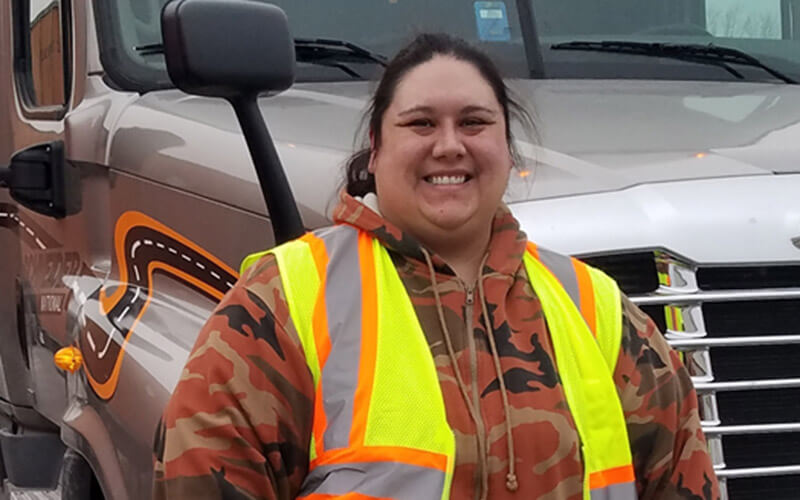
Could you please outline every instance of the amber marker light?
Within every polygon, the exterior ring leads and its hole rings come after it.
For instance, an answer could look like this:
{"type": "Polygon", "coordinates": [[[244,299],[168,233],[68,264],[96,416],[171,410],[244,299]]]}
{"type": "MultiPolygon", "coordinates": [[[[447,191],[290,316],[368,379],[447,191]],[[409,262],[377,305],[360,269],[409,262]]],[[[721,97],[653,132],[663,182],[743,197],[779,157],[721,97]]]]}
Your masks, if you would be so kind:
{"type": "Polygon", "coordinates": [[[708,155],[705,153],[699,152],[701,153],[694,154],[695,158],[700,159],[704,158],[708,155]]]}
{"type": "Polygon", "coordinates": [[[73,346],[68,346],[58,350],[54,355],[54,364],[61,369],[73,373],[81,367],[83,360],[82,355],[79,349],[73,346]]]}
{"type": "Polygon", "coordinates": [[[523,178],[528,177],[531,173],[531,171],[529,170],[522,170],[518,172],[519,177],[523,178]]]}

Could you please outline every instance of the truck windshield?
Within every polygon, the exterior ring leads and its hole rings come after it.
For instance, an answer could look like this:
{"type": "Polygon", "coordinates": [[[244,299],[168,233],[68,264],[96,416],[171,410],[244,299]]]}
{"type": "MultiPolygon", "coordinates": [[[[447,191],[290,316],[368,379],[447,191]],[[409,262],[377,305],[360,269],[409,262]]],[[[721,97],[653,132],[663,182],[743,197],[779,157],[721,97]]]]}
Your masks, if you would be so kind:
{"type": "MultiPolygon", "coordinates": [[[[465,0],[352,0],[271,0],[286,11],[293,34],[297,39],[335,41],[353,45],[375,57],[362,57],[352,51],[332,51],[324,56],[302,57],[310,51],[298,51],[297,81],[340,81],[375,78],[382,69],[381,56],[390,56],[417,32],[442,31],[463,37],[486,51],[509,78],[627,78],[636,79],[791,82],[800,80],[800,0],[552,0],[481,1],[465,0]],[[735,50],[746,57],[718,60],[707,56],[697,58],[675,57],[658,50],[618,50],[626,42],[683,46],[710,45],[735,50]],[[592,42],[614,42],[616,50],[597,49],[603,46],[592,42]]],[[[151,49],[161,43],[159,16],[165,0],[95,0],[103,64],[112,82],[121,88],[143,92],[170,87],[162,52],[151,49]]]]}

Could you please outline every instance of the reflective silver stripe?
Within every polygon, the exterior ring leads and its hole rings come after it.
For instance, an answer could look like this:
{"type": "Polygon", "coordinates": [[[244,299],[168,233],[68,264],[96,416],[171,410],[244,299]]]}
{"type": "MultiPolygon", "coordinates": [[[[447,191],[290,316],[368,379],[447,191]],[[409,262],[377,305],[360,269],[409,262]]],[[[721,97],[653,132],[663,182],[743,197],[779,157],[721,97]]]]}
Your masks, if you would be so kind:
{"type": "Polygon", "coordinates": [[[538,253],[541,261],[560,282],[579,311],[580,311],[580,296],[577,278],[571,258],[538,246],[538,253]]]}
{"type": "Polygon", "coordinates": [[[329,259],[329,265],[327,269],[325,295],[329,333],[331,341],[331,350],[321,374],[323,406],[328,424],[323,437],[323,449],[327,450],[347,447],[353,420],[355,392],[358,384],[358,375],[361,341],[361,306],[362,302],[357,230],[348,226],[335,226],[327,230],[321,231],[316,235],[324,242],[329,259]]]}
{"type": "Polygon", "coordinates": [[[320,494],[343,495],[349,492],[355,492],[365,495],[396,500],[441,500],[445,481],[445,473],[435,469],[392,462],[369,462],[365,463],[353,463],[319,466],[310,471],[303,483],[299,497],[313,493],[320,494]]]}
{"type": "Polygon", "coordinates": [[[638,497],[636,491],[635,484],[632,482],[626,482],[607,486],[603,488],[592,489],[590,492],[590,500],[637,500],[638,497]]]}

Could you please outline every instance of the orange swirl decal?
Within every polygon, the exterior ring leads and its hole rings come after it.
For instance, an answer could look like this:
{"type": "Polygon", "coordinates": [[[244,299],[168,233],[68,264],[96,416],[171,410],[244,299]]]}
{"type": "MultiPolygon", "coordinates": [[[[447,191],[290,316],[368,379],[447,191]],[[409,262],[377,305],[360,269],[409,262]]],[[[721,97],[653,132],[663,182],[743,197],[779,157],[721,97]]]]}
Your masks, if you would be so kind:
{"type": "Polygon", "coordinates": [[[99,311],[113,326],[114,331],[105,332],[95,322],[89,322],[79,336],[79,342],[84,358],[84,368],[90,384],[99,397],[110,400],[118,384],[121,365],[129,338],[134,332],[152,299],[153,289],[153,276],[156,271],[168,274],[218,302],[238,278],[238,273],[201,247],[168,227],[140,212],[130,211],[123,214],[117,221],[114,237],[114,243],[119,272],[119,284],[112,290],[104,286],[99,292],[99,311]]]}

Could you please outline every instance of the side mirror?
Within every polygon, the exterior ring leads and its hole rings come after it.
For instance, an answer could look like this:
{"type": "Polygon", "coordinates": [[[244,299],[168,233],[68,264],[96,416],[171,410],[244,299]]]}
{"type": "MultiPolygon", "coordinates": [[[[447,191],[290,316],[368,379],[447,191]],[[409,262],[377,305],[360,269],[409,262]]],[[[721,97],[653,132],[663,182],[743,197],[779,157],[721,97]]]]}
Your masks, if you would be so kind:
{"type": "Polygon", "coordinates": [[[280,243],[302,235],[304,228],[292,193],[257,102],[258,95],[278,93],[289,88],[294,82],[295,56],[293,39],[290,33],[285,13],[276,6],[255,0],[173,0],[166,4],[162,12],[162,32],[165,56],[169,76],[178,88],[190,94],[224,98],[233,105],[253,160],[272,224],[276,242],[280,243]]]}
{"type": "Polygon", "coordinates": [[[12,198],[23,206],[38,213],[57,218],[62,218],[79,212],[81,208],[81,196],[79,170],[65,160],[63,143],[58,141],[31,146],[17,153],[12,157],[9,167],[0,168],[0,188],[9,188],[12,198]]]}
{"type": "Polygon", "coordinates": [[[273,5],[252,0],[175,0],[166,4],[162,13],[162,32],[168,73],[173,82],[186,93],[213,97],[235,98],[246,93],[278,92],[288,89],[294,82],[295,55],[293,40],[289,32],[287,17],[281,9],[273,5]]]}

